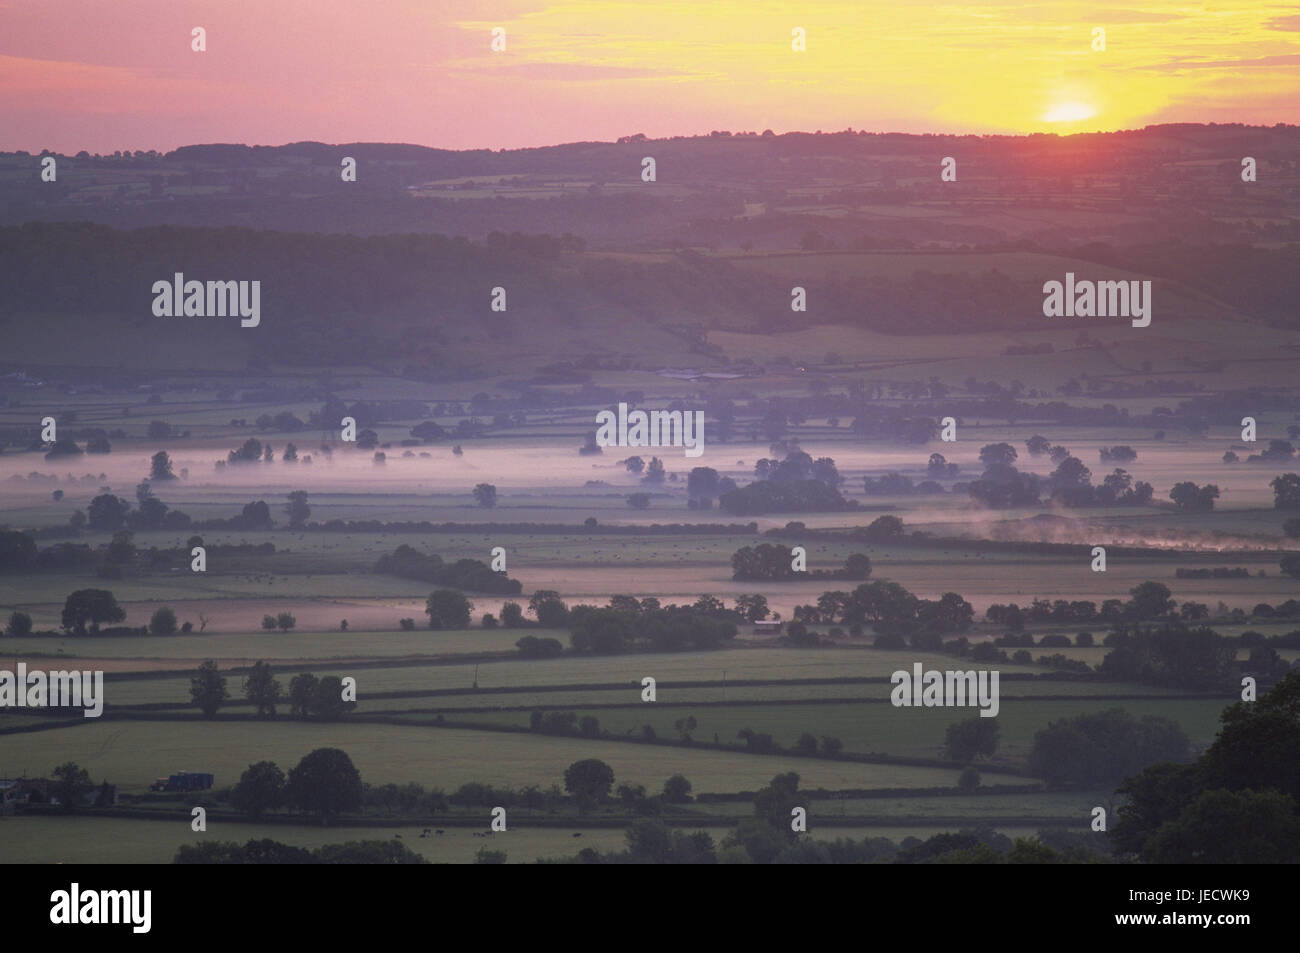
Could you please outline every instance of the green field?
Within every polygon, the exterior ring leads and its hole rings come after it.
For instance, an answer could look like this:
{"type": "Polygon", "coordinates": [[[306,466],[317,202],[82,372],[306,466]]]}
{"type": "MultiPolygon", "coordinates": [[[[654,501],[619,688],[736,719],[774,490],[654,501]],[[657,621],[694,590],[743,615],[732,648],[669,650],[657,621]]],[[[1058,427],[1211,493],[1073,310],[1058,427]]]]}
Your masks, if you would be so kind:
{"type": "Polygon", "coordinates": [[[113,721],[2,737],[7,761],[39,775],[71,759],[88,770],[97,783],[106,778],[126,792],[141,792],[157,777],[181,770],[215,773],[218,787],[234,783],[249,765],[260,760],[273,760],[286,771],[316,747],[340,747],[349,753],[365,781],[374,784],[414,782],[451,791],[470,781],[513,787],[562,785],[564,769],[574,761],[597,757],[613,767],[617,783],[637,783],[657,791],[671,774],[686,774],[698,792],[757,790],[778,773],[797,771],[807,787],[845,788],[946,786],[956,783],[956,770],[824,761],[526,734],[368,724],[175,722],[167,723],[113,721]]]}
{"type": "MultiPolygon", "coordinates": [[[[236,841],[267,838],[307,849],[355,840],[388,840],[401,833],[402,843],[433,863],[469,864],[480,849],[506,852],[508,863],[531,863],[540,858],[570,857],[586,847],[604,852],[621,850],[625,845],[625,833],[619,828],[534,828],[519,826],[478,839],[469,828],[448,828],[442,836],[419,837],[422,827],[331,827],[209,822],[206,833],[191,832],[188,820],[161,821],[128,819],[24,817],[0,819],[0,863],[114,863],[153,864],[170,863],[180,845],[214,841],[236,841]]],[[[818,826],[816,808],[810,813],[809,836],[819,840],[886,838],[899,842],[908,837],[925,838],[946,828],[923,825],[910,826],[886,825],[866,827],[818,826]]],[[[687,831],[706,830],[719,846],[731,829],[710,824],[706,817],[682,828],[687,831]]],[[[1031,836],[1037,829],[1031,822],[1023,827],[998,826],[994,829],[1009,836],[1031,836]]]]}
{"type": "MultiPolygon", "coordinates": [[[[737,733],[744,728],[772,735],[775,743],[791,748],[804,732],[840,738],[847,753],[878,753],[915,758],[942,758],[945,733],[949,724],[977,715],[976,711],[945,708],[896,708],[887,704],[799,704],[647,710],[650,706],[613,709],[573,709],[578,716],[596,716],[602,729],[616,735],[640,733],[643,724],[652,724],[658,737],[672,740],[679,736],[673,723],[690,715],[698,721],[693,738],[710,742],[716,735],[723,743],[737,743],[737,733]]],[[[1083,698],[1059,701],[1003,699],[996,722],[1000,732],[999,748],[993,763],[1022,766],[1031,748],[1034,734],[1050,721],[1120,707],[1139,717],[1150,714],[1178,722],[1194,745],[1209,745],[1218,730],[1218,716],[1226,702],[1172,699],[1159,701],[1146,700],[1100,701],[1083,698]]],[[[479,723],[528,726],[528,712],[455,714],[448,712],[446,717],[479,723]]]]}

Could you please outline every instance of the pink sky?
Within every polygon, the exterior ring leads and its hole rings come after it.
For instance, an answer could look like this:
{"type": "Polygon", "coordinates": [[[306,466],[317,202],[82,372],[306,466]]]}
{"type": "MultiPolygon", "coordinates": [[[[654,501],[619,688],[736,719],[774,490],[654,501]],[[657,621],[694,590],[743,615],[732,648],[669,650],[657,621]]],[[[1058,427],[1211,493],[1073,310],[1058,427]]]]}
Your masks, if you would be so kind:
{"type": "Polygon", "coordinates": [[[0,149],[111,152],[118,149],[168,149],[195,142],[398,141],[448,148],[506,148],[645,133],[653,137],[731,131],[842,129],[1005,133],[1130,128],[1158,122],[1300,122],[1300,14],[1294,4],[1228,0],[1212,4],[993,0],[953,7],[902,0],[778,3],[762,0],[171,0],[0,0],[0,149]],[[191,51],[191,28],[207,30],[207,52],[191,51]],[[507,51],[490,50],[492,26],[506,29],[507,51]],[[795,27],[806,30],[807,51],[790,48],[795,27]],[[1096,26],[1106,29],[1106,51],[1089,46],[1096,26]]]}

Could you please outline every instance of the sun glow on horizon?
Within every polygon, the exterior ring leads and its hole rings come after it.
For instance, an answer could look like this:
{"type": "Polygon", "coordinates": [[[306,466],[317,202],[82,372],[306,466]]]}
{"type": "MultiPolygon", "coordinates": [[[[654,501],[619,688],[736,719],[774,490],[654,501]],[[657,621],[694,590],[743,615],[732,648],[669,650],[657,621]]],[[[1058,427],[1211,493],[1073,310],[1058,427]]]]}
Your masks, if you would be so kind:
{"type": "Polygon", "coordinates": [[[1052,123],[1061,122],[1076,122],[1090,119],[1097,115],[1097,108],[1082,102],[1066,102],[1056,104],[1048,109],[1043,116],[1043,121],[1052,123]]]}

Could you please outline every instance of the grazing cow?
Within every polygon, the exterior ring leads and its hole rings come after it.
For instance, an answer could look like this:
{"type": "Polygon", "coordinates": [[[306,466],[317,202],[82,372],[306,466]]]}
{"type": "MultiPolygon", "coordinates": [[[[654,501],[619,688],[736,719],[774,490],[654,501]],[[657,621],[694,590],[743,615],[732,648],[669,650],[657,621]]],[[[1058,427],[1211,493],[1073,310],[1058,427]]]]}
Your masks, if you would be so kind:
{"type": "Polygon", "coordinates": [[[397,839],[402,839],[402,834],[398,833],[393,836],[397,839]]]}
{"type": "Polygon", "coordinates": [[[446,832],[442,829],[438,829],[434,832],[438,835],[442,835],[446,832]]]}
{"type": "Polygon", "coordinates": [[[574,838],[578,838],[582,836],[582,833],[578,832],[579,833],[573,833],[572,836],[574,838]]]}

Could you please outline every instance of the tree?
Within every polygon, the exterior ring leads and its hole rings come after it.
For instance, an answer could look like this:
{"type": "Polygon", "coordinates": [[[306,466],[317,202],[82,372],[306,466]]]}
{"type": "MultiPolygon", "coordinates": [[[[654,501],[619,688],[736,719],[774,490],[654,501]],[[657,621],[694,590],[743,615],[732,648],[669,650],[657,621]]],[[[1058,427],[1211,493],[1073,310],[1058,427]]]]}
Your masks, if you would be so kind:
{"type": "Polygon", "coordinates": [[[51,787],[51,793],[58,801],[63,811],[71,813],[94,786],[87,771],[79,767],[76,763],[69,761],[55,768],[52,773],[55,782],[51,787]]]}
{"type": "Polygon", "coordinates": [[[172,470],[172,462],[166,451],[159,451],[151,457],[151,463],[150,480],[162,481],[176,479],[172,470]]]}
{"type": "Polygon", "coordinates": [[[781,831],[784,835],[791,836],[790,823],[793,808],[800,805],[797,793],[800,776],[794,772],[787,772],[773,777],[769,785],[756,793],[754,803],[756,816],[772,827],[781,831]]]}
{"type": "Polygon", "coordinates": [[[1209,484],[1199,488],[1194,482],[1186,481],[1177,484],[1171,489],[1169,496],[1180,510],[1187,512],[1207,512],[1213,510],[1214,501],[1221,494],[1217,485],[1209,484]]]}
{"type": "Polygon", "coordinates": [[[720,477],[716,469],[709,467],[695,467],[688,473],[687,482],[688,496],[693,499],[699,499],[703,498],[712,499],[718,495],[720,477]]]}
{"type": "Polygon", "coordinates": [[[967,489],[968,495],[980,504],[993,508],[1033,505],[1038,503],[1041,490],[1039,477],[1031,473],[1022,473],[1007,463],[996,462],[989,465],[979,479],[971,482],[967,489]]]}
{"type": "Polygon", "coordinates": [[[1201,792],[1172,820],[1161,825],[1143,846],[1140,857],[1146,864],[1292,864],[1300,854],[1300,821],[1293,798],[1275,791],[1234,791],[1217,789],[1201,792]]]}
{"type": "Polygon", "coordinates": [[[11,637],[20,638],[27,636],[31,633],[33,626],[31,617],[26,613],[19,611],[14,611],[10,616],[6,630],[6,634],[11,637]]]}
{"type": "Polygon", "coordinates": [[[346,753],[336,748],[319,748],[306,755],[289,773],[285,793],[287,802],[304,811],[319,814],[323,825],[327,825],[331,817],[346,812],[360,810],[362,803],[363,786],[359,773],[346,753]]]}
{"type": "Polygon", "coordinates": [[[1174,610],[1176,604],[1168,587],[1161,583],[1150,581],[1146,581],[1130,589],[1132,599],[1127,607],[1136,619],[1154,619],[1166,616],[1174,610]]]}
{"type": "Polygon", "coordinates": [[[560,597],[559,592],[552,590],[537,590],[530,599],[528,610],[533,612],[538,621],[539,625],[549,628],[559,628],[567,624],[569,620],[569,614],[567,606],[560,597]]]}
{"type": "Polygon", "coordinates": [[[1300,537],[1300,518],[1292,518],[1284,521],[1282,525],[1282,531],[1287,537],[1295,539],[1300,537]]]}
{"type": "Polygon", "coordinates": [[[156,610],[150,619],[149,628],[151,634],[161,636],[173,635],[177,630],[178,624],[175,612],[169,607],[164,606],[156,610]]]}
{"type": "Polygon", "coordinates": [[[91,530],[99,532],[110,532],[120,529],[125,525],[126,515],[130,508],[130,502],[111,494],[103,494],[92,499],[87,509],[87,524],[91,530]]]}
{"type": "Polygon", "coordinates": [[[192,702],[200,707],[205,717],[212,718],[227,697],[226,678],[220,675],[214,660],[204,660],[191,680],[190,690],[192,702]]]}
{"type": "Polygon", "coordinates": [[[867,539],[874,540],[881,540],[899,537],[903,532],[904,526],[903,522],[898,516],[886,515],[877,518],[865,529],[864,534],[867,539]]]}
{"type": "Polygon", "coordinates": [[[931,454],[927,463],[927,475],[935,479],[954,476],[959,472],[959,467],[955,464],[949,464],[943,455],[937,452],[931,454]]]}
{"type": "Polygon", "coordinates": [[[1281,571],[1286,575],[1292,578],[1300,579],[1300,554],[1292,553],[1282,556],[1279,565],[1281,571]]]}
{"type": "Polygon", "coordinates": [[[999,738],[999,728],[994,719],[976,716],[949,724],[945,740],[945,754],[948,759],[963,762],[969,762],[981,755],[990,757],[995,753],[999,738]]]}
{"type": "Polygon", "coordinates": [[[865,554],[854,553],[845,558],[844,573],[847,579],[856,581],[865,580],[871,573],[872,569],[870,559],[865,554]]]}
{"type": "Polygon", "coordinates": [[[75,591],[66,598],[61,619],[62,628],[76,635],[85,635],[88,622],[92,631],[97,631],[100,623],[125,621],[126,615],[125,610],[120,607],[111,591],[96,589],[85,589],[75,591]]]}
{"type": "Polygon", "coordinates": [[[754,622],[766,619],[770,613],[770,611],[766,597],[760,594],[741,594],[735,598],[735,608],[747,621],[754,622]]]}
{"type": "Polygon", "coordinates": [[[282,697],[281,684],[274,677],[271,667],[264,661],[258,660],[244,682],[243,691],[247,699],[255,705],[257,717],[274,717],[276,713],[276,705],[282,697]]]}
{"type": "Polygon", "coordinates": [[[251,765],[243,772],[238,783],[231,791],[230,800],[235,809],[257,820],[264,812],[280,807],[284,800],[286,780],[283,771],[272,761],[261,761],[251,765]]]}
{"type": "Polygon", "coordinates": [[[45,455],[45,459],[49,460],[56,459],[60,457],[81,455],[83,451],[72,438],[61,437],[54,442],[51,448],[45,455]]]}
{"type": "Polygon", "coordinates": [[[1272,480],[1270,484],[1275,494],[1274,508],[1285,510],[1300,509],[1300,474],[1294,473],[1287,473],[1278,476],[1272,480]]]}
{"type": "Polygon", "coordinates": [[[679,732],[682,742],[686,744],[691,744],[691,733],[697,728],[698,724],[696,719],[693,715],[674,721],[674,728],[679,732]]]}
{"type": "Polygon", "coordinates": [[[979,460],[988,467],[994,464],[1012,465],[1019,455],[1013,446],[1007,443],[997,443],[984,446],[979,453],[979,460]]]}
{"type": "Polygon", "coordinates": [[[649,494],[644,492],[637,492],[629,495],[626,499],[626,504],[634,508],[643,510],[648,508],[652,499],[649,494]]]}
{"type": "Polygon", "coordinates": [[[642,479],[643,484],[654,485],[662,484],[665,479],[665,469],[662,460],[657,457],[652,457],[650,461],[645,475],[642,479]]]}
{"type": "Polygon", "coordinates": [[[477,503],[480,507],[489,508],[495,507],[497,500],[497,490],[494,485],[486,483],[480,483],[474,487],[473,495],[477,503]]]}
{"type": "Polygon", "coordinates": [[[642,473],[645,467],[645,462],[643,458],[639,456],[632,456],[622,461],[621,462],[629,473],[636,475],[642,473]]]}
{"type": "Polygon", "coordinates": [[[1112,649],[1103,659],[1098,671],[1110,681],[1138,682],[1194,691],[1221,691],[1233,683],[1237,645],[1206,626],[1191,628],[1178,621],[1169,621],[1146,629],[1135,626],[1131,629],[1122,624],[1116,625],[1104,642],[1112,649]]]}
{"type": "Polygon", "coordinates": [[[1178,724],[1168,719],[1148,715],[1138,719],[1123,709],[1112,708],[1054,721],[1035,735],[1028,761],[1030,773],[1056,786],[1111,785],[1157,761],[1181,761],[1186,759],[1189,746],[1187,736],[1178,724]]]}
{"type": "Polygon", "coordinates": [[[1090,483],[1091,471],[1077,457],[1069,456],[1063,460],[1049,478],[1050,483],[1054,489],[1067,489],[1083,487],[1090,483]]]}
{"type": "Polygon", "coordinates": [[[681,774],[675,774],[665,781],[663,789],[663,799],[670,803],[685,803],[691,800],[690,793],[692,789],[692,783],[681,774]]]}
{"type": "Polygon", "coordinates": [[[295,444],[291,442],[287,444],[282,456],[283,462],[297,462],[299,459],[298,451],[295,444]]]}
{"type": "Polygon", "coordinates": [[[959,776],[957,786],[963,793],[970,794],[975,792],[979,788],[981,780],[980,774],[978,770],[972,766],[968,765],[959,776]]]}
{"type": "Polygon", "coordinates": [[[469,627],[473,603],[460,592],[452,589],[440,589],[431,593],[426,602],[426,614],[430,617],[429,628],[434,629],[461,629],[469,627]]]}
{"type": "Polygon", "coordinates": [[[136,556],[136,548],[133,542],[133,533],[129,530],[117,530],[106,549],[106,557],[109,562],[117,564],[130,564],[136,556]]]}
{"type": "Polygon", "coordinates": [[[241,447],[228,453],[228,462],[233,464],[260,462],[263,456],[263,448],[261,442],[254,438],[248,438],[241,447]]]}
{"type": "Polygon", "coordinates": [[[303,490],[294,490],[287,495],[289,502],[284,506],[289,519],[289,527],[295,529],[303,527],[311,513],[311,508],[308,504],[308,492],[303,490]]]}
{"type": "Polygon", "coordinates": [[[434,421],[424,421],[410,429],[411,435],[427,443],[445,439],[447,435],[447,431],[441,426],[434,421]]]}
{"type": "Polygon", "coordinates": [[[276,627],[276,617],[268,614],[263,616],[261,623],[262,630],[273,631],[276,627]]]}
{"type": "Polygon", "coordinates": [[[317,677],[310,673],[301,673],[291,680],[289,690],[289,700],[292,714],[305,718],[310,716],[318,682],[317,677]]]}
{"type": "Polygon", "coordinates": [[[1049,452],[1051,445],[1049,440],[1041,435],[1032,435],[1026,442],[1027,449],[1032,456],[1040,456],[1049,452]]]}
{"type": "Polygon", "coordinates": [[[323,676],[316,684],[310,704],[312,713],[322,721],[335,721],[340,719],[342,715],[353,710],[356,706],[356,702],[343,700],[342,696],[343,690],[341,677],[332,675],[323,676]]]}
{"type": "Polygon", "coordinates": [[[245,505],[242,510],[240,520],[242,526],[249,529],[270,529],[274,524],[269,505],[264,501],[258,500],[245,505]]]}
{"type": "Polygon", "coordinates": [[[296,618],[291,612],[279,612],[276,617],[276,625],[282,632],[286,632],[296,626],[296,618]]]}
{"type": "Polygon", "coordinates": [[[24,532],[0,529],[0,571],[20,571],[33,567],[37,558],[37,546],[33,537],[24,532]]]}
{"type": "Polygon", "coordinates": [[[606,763],[597,759],[586,759],[572,763],[564,773],[565,790],[579,799],[580,803],[601,802],[607,797],[614,783],[614,772],[606,763]]]}
{"type": "Polygon", "coordinates": [[[522,608],[518,602],[508,601],[503,603],[500,615],[500,620],[503,626],[507,628],[516,628],[521,627],[524,623],[522,608]]]}

